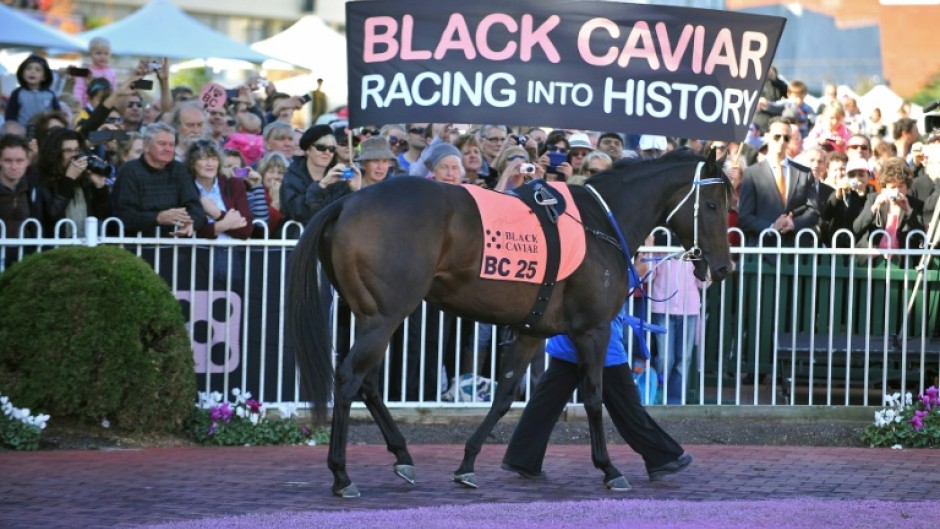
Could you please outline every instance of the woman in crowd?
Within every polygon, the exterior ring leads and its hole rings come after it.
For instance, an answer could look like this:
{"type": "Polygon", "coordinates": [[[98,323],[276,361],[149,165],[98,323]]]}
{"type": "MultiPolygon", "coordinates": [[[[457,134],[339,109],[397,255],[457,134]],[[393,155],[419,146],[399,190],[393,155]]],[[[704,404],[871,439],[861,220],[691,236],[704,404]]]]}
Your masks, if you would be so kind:
{"type": "Polygon", "coordinates": [[[513,146],[503,150],[495,160],[494,165],[500,176],[495,188],[496,191],[510,191],[524,184],[534,178],[543,178],[545,174],[541,166],[530,163],[529,156],[527,150],[520,146],[513,146]]]}
{"type": "Polygon", "coordinates": [[[388,178],[389,172],[395,163],[395,155],[390,149],[387,140],[383,137],[379,136],[367,137],[361,144],[359,152],[356,159],[361,168],[362,178],[362,187],[364,187],[382,182],[388,178]]]}
{"type": "Polygon", "coordinates": [[[613,162],[608,154],[600,151],[592,151],[583,158],[579,173],[571,178],[568,183],[574,185],[582,185],[587,179],[601,171],[605,170],[611,167],[613,162]]]}
{"type": "Polygon", "coordinates": [[[483,167],[483,162],[482,147],[478,138],[472,134],[463,134],[455,141],[454,146],[462,153],[462,161],[465,174],[464,180],[468,183],[472,183],[484,187],[488,187],[486,178],[479,173],[483,167]]]}
{"type": "Polygon", "coordinates": [[[56,222],[63,219],[69,219],[75,222],[77,232],[73,236],[84,237],[84,218],[93,216],[103,220],[111,215],[110,189],[106,184],[106,176],[110,175],[112,169],[102,160],[86,156],[87,147],[80,133],[63,127],[52,129],[42,143],[34,165],[39,181],[36,199],[37,214],[45,233],[53,234],[56,222]]]}
{"type": "Polygon", "coordinates": [[[554,130],[546,139],[545,147],[540,153],[538,164],[542,169],[547,180],[551,181],[556,180],[563,181],[567,181],[573,176],[574,168],[568,161],[569,145],[568,141],[563,133],[554,130]]]}
{"type": "Polygon", "coordinates": [[[291,163],[281,188],[281,197],[282,213],[286,220],[293,220],[305,225],[325,205],[359,189],[362,182],[359,170],[354,166],[349,167],[348,178],[344,178],[345,165],[336,162],[336,141],[329,126],[325,125],[317,125],[305,130],[299,144],[305,154],[291,163]]]}
{"type": "Polygon", "coordinates": [[[251,233],[252,216],[249,208],[244,184],[239,180],[225,176],[221,171],[222,155],[214,141],[200,140],[191,144],[186,151],[185,164],[193,178],[209,221],[198,233],[198,237],[211,238],[227,238],[248,239],[251,233]]]}
{"type": "Polygon", "coordinates": [[[463,183],[465,174],[462,163],[462,153],[454,146],[444,142],[440,142],[427,148],[427,152],[424,153],[425,165],[432,179],[439,182],[451,184],[459,184],[463,183]]]}
{"type": "MultiPolygon", "coordinates": [[[[248,195],[248,200],[254,220],[266,221],[268,228],[267,233],[269,238],[279,231],[282,220],[281,205],[280,201],[281,195],[280,191],[289,163],[286,157],[280,152],[272,152],[265,155],[258,164],[258,172],[252,171],[245,183],[249,186],[248,195]]],[[[263,238],[265,233],[264,228],[256,227],[253,234],[257,238],[263,238]]]]}
{"type": "Polygon", "coordinates": [[[118,141],[117,155],[113,161],[116,171],[123,163],[139,158],[143,152],[143,138],[140,132],[128,132],[126,139],[118,141]]]}

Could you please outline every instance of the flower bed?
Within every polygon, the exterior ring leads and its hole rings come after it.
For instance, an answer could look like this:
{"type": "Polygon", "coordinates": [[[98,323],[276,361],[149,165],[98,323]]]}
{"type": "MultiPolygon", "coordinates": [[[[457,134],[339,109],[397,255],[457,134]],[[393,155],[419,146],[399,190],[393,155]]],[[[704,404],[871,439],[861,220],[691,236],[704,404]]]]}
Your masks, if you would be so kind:
{"type": "Polygon", "coordinates": [[[250,392],[242,392],[238,387],[231,390],[233,402],[224,401],[221,393],[217,392],[208,393],[200,392],[199,399],[191,421],[191,432],[198,443],[225,446],[241,445],[320,444],[327,442],[328,434],[323,431],[315,431],[293,420],[297,410],[292,406],[282,406],[278,408],[279,417],[268,417],[268,410],[259,400],[253,399],[250,392]]]}
{"type": "Polygon", "coordinates": [[[931,386],[914,400],[911,393],[904,395],[897,393],[885,398],[886,408],[876,412],[873,424],[866,427],[861,436],[862,441],[873,447],[911,448],[940,447],[940,392],[935,386],[931,386]]]}

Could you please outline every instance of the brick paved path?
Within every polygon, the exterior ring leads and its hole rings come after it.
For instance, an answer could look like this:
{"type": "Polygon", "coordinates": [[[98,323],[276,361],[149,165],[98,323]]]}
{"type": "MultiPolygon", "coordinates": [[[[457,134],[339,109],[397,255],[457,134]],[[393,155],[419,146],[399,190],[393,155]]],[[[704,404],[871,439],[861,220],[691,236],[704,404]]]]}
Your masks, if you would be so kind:
{"type": "Polygon", "coordinates": [[[477,462],[479,490],[464,489],[449,481],[462,456],[462,445],[413,445],[411,449],[417,466],[418,482],[414,487],[393,476],[391,455],[378,445],[349,446],[350,474],[364,495],[358,500],[344,500],[330,496],[331,476],[325,464],[327,447],[195,448],[99,451],[68,451],[0,454],[0,528],[65,527],[110,527],[207,517],[285,511],[352,509],[381,509],[459,504],[617,498],[698,500],[794,498],[918,501],[929,499],[940,486],[940,450],[916,450],[698,445],[685,447],[696,459],[688,471],[655,484],[647,481],[641,460],[624,445],[610,445],[611,455],[633,485],[633,491],[618,495],[604,490],[600,473],[592,468],[588,445],[550,445],[545,480],[528,480],[498,469],[505,445],[486,445],[477,462]]]}

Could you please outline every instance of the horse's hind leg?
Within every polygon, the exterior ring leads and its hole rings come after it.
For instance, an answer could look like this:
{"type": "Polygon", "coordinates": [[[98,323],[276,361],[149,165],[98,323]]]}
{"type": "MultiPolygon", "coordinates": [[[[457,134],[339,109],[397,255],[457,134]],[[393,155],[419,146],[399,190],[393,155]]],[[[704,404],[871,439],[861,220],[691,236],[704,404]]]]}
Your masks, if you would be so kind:
{"type": "Polygon", "coordinates": [[[499,376],[492,405],[484,420],[467,441],[465,445],[465,454],[460,466],[454,475],[454,481],[471,488],[477,488],[474,468],[476,458],[480,451],[485,440],[497,423],[509,410],[515,398],[517,388],[528,364],[544,339],[525,335],[521,335],[513,345],[505,352],[500,360],[499,376]]]}
{"type": "Polygon", "coordinates": [[[359,490],[346,473],[346,447],[348,440],[348,429],[351,403],[363,385],[366,375],[380,363],[395,325],[388,321],[371,320],[361,326],[361,331],[349,353],[337,367],[335,377],[334,403],[330,443],[327,462],[329,468],[334,475],[333,494],[346,498],[359,497],[359,490]]]}
{"type": "Polygon", "coordinates": [[[620,471],[613,465],[608,452],[604,431],[602,401],[603,403],[602,384],[604,363],[610,335],[609,325],[605,323],[606,327],[576,336],[570,336],[579,354],[579,367],[581,382],[580,391],[588,420],[591,437],[592,460],[595,467],[602,470],[606,487],[617,492],[630,490],[630,484],[620,471]],[[588,354],[581,354],[584,350],[588,354]]]}
{"type": "Polygon", "coordinates": [[[388,451],[396,456],[395,474],[412,484],[415,484],[415,473],[414,464],[410,454],[407,449],[405,438],[401,433],[379,393],[378,378],[380,372],[379,368],[374,368],[364,381],[360,395],[371,415],[380,429],[385,440],[388,451]]]}

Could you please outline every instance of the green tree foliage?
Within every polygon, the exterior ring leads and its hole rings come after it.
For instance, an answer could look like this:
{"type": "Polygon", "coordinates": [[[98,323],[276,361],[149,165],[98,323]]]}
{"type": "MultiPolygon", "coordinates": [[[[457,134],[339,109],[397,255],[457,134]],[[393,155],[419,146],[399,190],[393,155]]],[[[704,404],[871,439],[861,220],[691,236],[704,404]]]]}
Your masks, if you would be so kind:
{"type": "Polygon", "coordinates": [[[128,430],[146,432],[180,432],[190,416],[196,391],[191,347],[180,308],[165,282],[143,261],[124,249],[109,247],[76,247],[55,249],[30,256],[0,275],[0,388],[21,406],[41,410],[53,416],[70,416],[98,421],[105,418],[128,430]]]}

